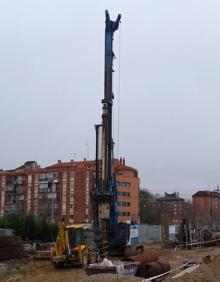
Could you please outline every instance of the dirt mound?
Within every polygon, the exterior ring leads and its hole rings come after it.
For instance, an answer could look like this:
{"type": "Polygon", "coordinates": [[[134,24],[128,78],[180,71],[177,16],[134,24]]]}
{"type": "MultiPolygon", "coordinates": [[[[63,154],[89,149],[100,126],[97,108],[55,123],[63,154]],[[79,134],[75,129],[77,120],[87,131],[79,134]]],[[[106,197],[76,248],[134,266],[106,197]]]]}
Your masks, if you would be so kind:
{"type": "Polygon", "coordinates": [[[0,236],[0,250],[1,248],[0,255],[0,261],[8,260],[11,259],[20,258],[25,256],[25,253],[20,240],[19,237],[12,235],[10,236],[0,236]]]}

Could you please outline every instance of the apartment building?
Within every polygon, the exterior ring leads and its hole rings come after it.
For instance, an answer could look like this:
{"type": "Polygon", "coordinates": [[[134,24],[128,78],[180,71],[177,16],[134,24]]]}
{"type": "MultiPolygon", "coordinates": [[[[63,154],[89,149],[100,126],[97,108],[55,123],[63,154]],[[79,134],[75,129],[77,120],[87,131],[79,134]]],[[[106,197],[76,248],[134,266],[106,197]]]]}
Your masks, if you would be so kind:
{"type": "MultiPolygon", "coordinates": [[[[16,169],[4,171],[0,171],[0,215],[9,214],[15,214],[26,215],[31,214],[41,218],[45,217],[53,221],[57,221],[65,216],[67,222],[90,222],[92,218],[92,208],[90,200],[90,192],[94,186],[95,174],[95,161],[85,161],[75,162],[72,160],[69,162],[63,162],[59,159],[57,163],[44,168],[42,168],[34,161],[29,161],[16,169]]],[[[114,166],[116,174],[116,182],[118,194],[119,208],[119,221],[133,220],[137,219],[139,211],[138,206],[139,182],[138,173],[136,169],[125,165],[125,161],[121,159],[119,160],[114,160],[114,166]]]]}
{"type": "Polygon", "coordinates": [[[198,191],[192,196],[193,202],[193,213],[195,221],[202,224],[208,225],[211,227],[220,227],[220,195],[219,191],[198,191]]]}
{"type": "Polygon", "coordinates": [[[169,220],[169,224],[179,224],[181,223],[184,216],[184,199],[179,197],[179,193],[176,192],[172,193],[168,194],[170,193],[165,192],[164,197],[157,199],[161,212],[161,214],[164,213],[168,215],[169,220]]]}
{"type": "Polygon", "coordinates": [[[39,169],[39,167],[36,162],[27,162],[22,166],[14,170],[0,171],[0,216],[7,214],[28,214],[31,212],[36,215],[35,206],[36,206],[35,199],[38,195],[35,195],[36,189],[36,184],[35,184],[38,180],[36,173],[30,173],[39,169]]]}
{"type": "Polygon", "coordinates": [[[138,177],[138,171],[135,169],[131,167],[125,165],[125,159],[119,161],[115,161],[116,177],[116,183],[118,195],[119,213],[119,220],[121,221],[130,220],[137,221],[139,216],[139,188],[140,180],[138,177]]]}

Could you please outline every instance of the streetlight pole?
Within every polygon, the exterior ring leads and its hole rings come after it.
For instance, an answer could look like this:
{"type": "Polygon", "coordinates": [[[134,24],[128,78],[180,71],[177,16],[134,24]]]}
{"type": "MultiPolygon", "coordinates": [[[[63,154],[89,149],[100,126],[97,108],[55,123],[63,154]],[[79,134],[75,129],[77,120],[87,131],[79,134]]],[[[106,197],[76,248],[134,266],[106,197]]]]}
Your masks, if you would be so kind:
{"type": "MultiPolygon", "coordinates": [[[[54,222],[54,192],[56,192],[56,185],[58,181],[59,180],[54,179],[56,180],[53,180],[52,187],[52,191],[51,206],[51,222],[54,222]]],[[[56,196],[56,193],[55,194],[56,196]]]]}

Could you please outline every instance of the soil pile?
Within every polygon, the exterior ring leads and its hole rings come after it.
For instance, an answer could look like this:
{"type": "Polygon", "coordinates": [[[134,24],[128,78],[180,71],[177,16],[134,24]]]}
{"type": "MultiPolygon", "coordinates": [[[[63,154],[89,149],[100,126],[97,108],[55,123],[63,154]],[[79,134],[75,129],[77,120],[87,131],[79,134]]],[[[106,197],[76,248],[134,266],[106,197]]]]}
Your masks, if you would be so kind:
{"type": "Polygon", "coordinates": [[[25,256],[24,250],[23,248],[20,240],[19,237],[12,235],[8,236],[0,236],[0,261],[2,261],[12,259],[20,258],[25,256]]]}
{"type": "Polygon", "coordinates": [[[186,274],[180,278],[174,280],[168,279],[165,281],[188,282],[186,281],[195,282],[215,282],[220,281],[220,255],[218,255],[213,261],[207,264],[205,263],[201,263],[199,267],[194,271],[192,273],[186,274]]]}

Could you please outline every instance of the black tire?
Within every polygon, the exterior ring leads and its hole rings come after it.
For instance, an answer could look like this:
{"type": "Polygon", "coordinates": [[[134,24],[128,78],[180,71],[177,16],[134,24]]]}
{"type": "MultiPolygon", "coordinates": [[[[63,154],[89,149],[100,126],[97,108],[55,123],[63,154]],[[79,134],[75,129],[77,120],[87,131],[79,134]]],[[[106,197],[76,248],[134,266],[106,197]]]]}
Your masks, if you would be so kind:
{"type": "Polygon", "coordinates": [[[96,262],[96,254],[94,252],[90,252],[92,253],[89,253],[89,263],[92,264],[96,262]]]}
{"type": "Polygon", "coordinates": [[[56,270],[57,269],[64,268],[64,262],[54,262],[54,266],[56,270]]]}

